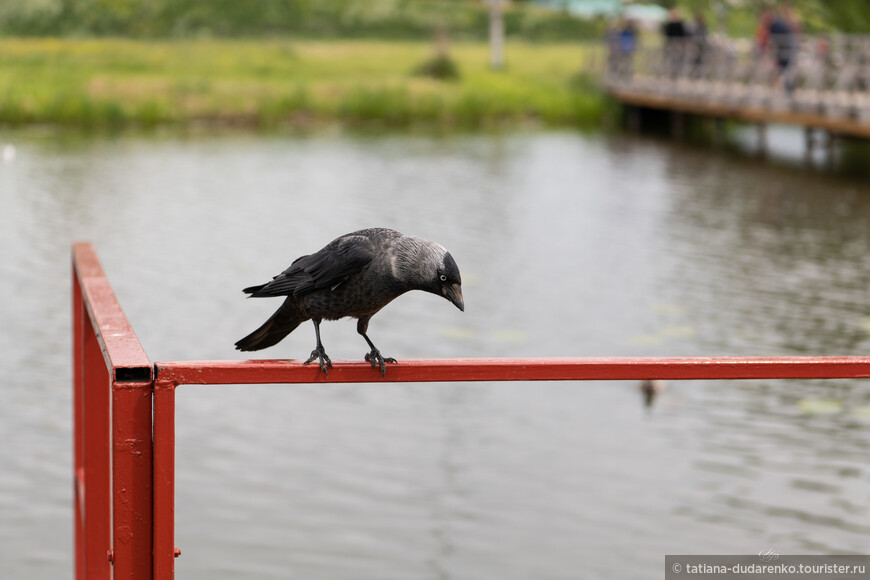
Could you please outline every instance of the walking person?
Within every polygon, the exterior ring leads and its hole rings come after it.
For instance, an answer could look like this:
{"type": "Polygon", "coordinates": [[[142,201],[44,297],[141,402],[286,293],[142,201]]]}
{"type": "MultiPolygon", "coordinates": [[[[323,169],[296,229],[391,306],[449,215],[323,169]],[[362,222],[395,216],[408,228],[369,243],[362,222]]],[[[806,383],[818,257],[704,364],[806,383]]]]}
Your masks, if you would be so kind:
{"type": "Polygon", "coordinates": [[[796,21],[790,14],[790,9],[786,7],[778,7],[773,10],[768,27],[769,38],[768,42],[776,68],[776,76],[775,81],[776,85],[784,88],[787,93],[791,93],[794,88],[793,72],[794,58],[796,54],[797,44],[795,25],[796,21]]]}
{"type": "Polygon", "coordinates": [[[678,8],[672,7],[668,12],[668,18],[662,26],[662,32],[665,42],[665,59],[669,77],[676,78],[680,73],[685,61],[686,43],[688,36],[688,31],[681,14],[678,8]]]}

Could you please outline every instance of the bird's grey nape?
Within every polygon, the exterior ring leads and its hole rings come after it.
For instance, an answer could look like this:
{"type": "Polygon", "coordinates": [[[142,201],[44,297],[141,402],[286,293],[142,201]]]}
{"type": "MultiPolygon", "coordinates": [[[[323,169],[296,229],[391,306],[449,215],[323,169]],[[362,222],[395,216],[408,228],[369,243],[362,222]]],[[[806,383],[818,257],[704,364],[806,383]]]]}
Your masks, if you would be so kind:
{"type": "Polygon", "coordinates": [[[420,276],[422,280],[429,280],[435,277],[438,271],[443,265],[448,252],[444,247],[437,243],[418,237],[407,236],[401,239],[396,248],[398,266],[405,271],[416,271],[420,276]]]}

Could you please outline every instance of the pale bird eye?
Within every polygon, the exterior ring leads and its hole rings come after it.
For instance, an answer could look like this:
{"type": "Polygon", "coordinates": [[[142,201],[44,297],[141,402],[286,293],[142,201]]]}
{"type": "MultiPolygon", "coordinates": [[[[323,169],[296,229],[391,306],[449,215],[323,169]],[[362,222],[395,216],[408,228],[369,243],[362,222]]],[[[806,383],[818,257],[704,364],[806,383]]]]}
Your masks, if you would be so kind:
{"type": "Polygon", "coordinates": [[[443,274],[441,276],[440,274],[440,279],[442,282],[447,281],[447,276],[443,274]]]}

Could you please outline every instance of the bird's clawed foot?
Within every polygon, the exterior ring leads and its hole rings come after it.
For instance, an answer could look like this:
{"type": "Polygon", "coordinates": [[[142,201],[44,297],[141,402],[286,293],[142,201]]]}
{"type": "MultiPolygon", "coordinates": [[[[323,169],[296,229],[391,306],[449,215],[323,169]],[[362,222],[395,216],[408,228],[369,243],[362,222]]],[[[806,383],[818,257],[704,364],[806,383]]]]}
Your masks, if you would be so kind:
{"type": "Polygon", "coordinates": [[[330,359],[327,355],[322,345],[318,345],[312,352],[310,356],[303,364],[309,364],[318,358],[320,368],[328,378],[328,372],[327,367],[332,368],[332,363],[330,359]]]}
{"type": "Polygon", "coordinates": [[[365,360],[370,363],[373,369],[379,368],[383,376],[385,376],[386,368],[386,363],[395,363],[399,362],[395,358],[389,357],[383,357],[377,348],[373,348],[371,352],[365,355],[365,360]]]}

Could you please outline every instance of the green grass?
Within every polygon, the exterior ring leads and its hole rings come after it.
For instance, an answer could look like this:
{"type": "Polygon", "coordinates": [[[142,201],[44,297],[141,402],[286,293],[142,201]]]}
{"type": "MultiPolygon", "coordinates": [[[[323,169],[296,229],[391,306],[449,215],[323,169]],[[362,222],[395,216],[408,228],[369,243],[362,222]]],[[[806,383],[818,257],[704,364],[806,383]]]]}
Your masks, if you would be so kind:
{"type": "Polygon", "coordinates": [[[505,71],[489,70],[487,45],[480,43],[454,43],[449,54],[458,66],[459,79],[445,81],[414,74],[432,55],[432,45],[416,41],[240,41],[218,40],[158,41],[36,39],[0,39],[0,123],[11,125],[45,123],[95,128],[214,122],[272,127],[288,124],[346,123],[405,127],[421,124],[463,128],[536,121],[552,125],[591,125],[599,120],[605,99],[588,79],[594,48],[573,44],[507,44],[505,71]]]}

